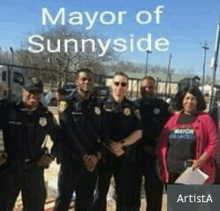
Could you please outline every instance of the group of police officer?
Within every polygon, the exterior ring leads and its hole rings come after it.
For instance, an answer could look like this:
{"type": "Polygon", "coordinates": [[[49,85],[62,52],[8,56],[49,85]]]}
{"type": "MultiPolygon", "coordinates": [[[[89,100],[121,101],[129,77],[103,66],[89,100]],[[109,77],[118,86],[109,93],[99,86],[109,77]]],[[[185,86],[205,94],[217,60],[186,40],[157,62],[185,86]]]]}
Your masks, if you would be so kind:
{"type": "Polygon", "coordinates": [[[0,110],[0,126],[3,131],[4,149],[0,156],[0,211],[11,211],[13,207],[19,192],[21,189],[24,211],[43,211],[46,194],[43,173],[55,156],[61,165],[58,182],[58,196],[55,203],[54,211],[67,211],[70,204],[73,192],[76,192],[75,211],[102,211],[106,210],[106,198],[110,183],[111,175],[115,179],[117,199],[117,211],[137,211],[140,207],[140,189],[143,175],[145,179],[147,205],[146,211],[161,211],[163,186],[157,174],[156,165],[156,155],[155,150],[158,138],[164,123],[169,114],[167,105],[164,101],[154,98],[155,80],[149,76],[142,79],[141,88],[142,98],[134,102],[127,99],[126,94],[128,87],[128,78],[126,74],[118,71],[113,78],[111,88],[111,95],[105,99],[101,99],[93,94],[93,73],[88,69],[84,68],[77,71],[75,78],[76,90],[71,96],[65,99],[61,97],[58,108],[59,114],[59,126],[52,115],[40,102],[40,96],[43,90],[42,82],[35,77],[25,81],[22,91],[22,99],[17,102],[11,102],[1,101],[0,110]],[[55,143],[50,151],[46,149],[44,141],[47,133],[55,143]]]}

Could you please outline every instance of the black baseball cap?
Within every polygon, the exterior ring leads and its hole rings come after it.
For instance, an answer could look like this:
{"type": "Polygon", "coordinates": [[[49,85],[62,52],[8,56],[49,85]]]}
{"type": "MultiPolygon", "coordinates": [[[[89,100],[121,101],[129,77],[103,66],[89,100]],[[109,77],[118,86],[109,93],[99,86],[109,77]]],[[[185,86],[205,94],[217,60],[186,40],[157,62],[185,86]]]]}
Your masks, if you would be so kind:
{"type": "Polygon", "coordinates": [[[43,85],[42,81],[38,78],[34,77],[30,78],[27,78],[24,83],[23,86],[24,89],[30,92],[33,91],[37,91],[41,93],[43,92],[43,85]]]}

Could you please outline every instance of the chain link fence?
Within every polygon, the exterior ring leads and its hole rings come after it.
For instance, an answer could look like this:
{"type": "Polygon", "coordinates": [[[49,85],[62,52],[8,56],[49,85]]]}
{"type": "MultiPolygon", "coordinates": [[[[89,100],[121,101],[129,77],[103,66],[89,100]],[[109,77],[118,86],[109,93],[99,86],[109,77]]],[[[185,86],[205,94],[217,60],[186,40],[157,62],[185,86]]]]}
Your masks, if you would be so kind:
{"type": "MultiPolygon", "coordinates": [[[[76,72],[74,71],[66,71],[65,74],[61,72],[61,68],[55,69],[41,68],[25,66],[15,65],[0,63],[0,97],[7,98],[11,98],[19,92],[18,84],[27,77],[36,77],[40,78],[43,82],[44,86],[44,92],[54,91],[59,87],[57,86],[62,86],[69,83],[74,83],[74,79],[76,72]]],[[[178,83],[170,81],[168,82],[162,81],[158,77],[156,80],[156,93],[157,97],[164,98],[164,99],[172,97],[177,93],[178,87],[178,83]]],[[[136,99],[140,97],[140,92],[141,78],[133,78],[129,77],[129,82],[128,87],[127,98],[132,99],[136,99]]],[[[94,74],[95,86],[100,87],[110,87],[111,85],[112,77],[114,73],[112,75],[94,74]]]]}

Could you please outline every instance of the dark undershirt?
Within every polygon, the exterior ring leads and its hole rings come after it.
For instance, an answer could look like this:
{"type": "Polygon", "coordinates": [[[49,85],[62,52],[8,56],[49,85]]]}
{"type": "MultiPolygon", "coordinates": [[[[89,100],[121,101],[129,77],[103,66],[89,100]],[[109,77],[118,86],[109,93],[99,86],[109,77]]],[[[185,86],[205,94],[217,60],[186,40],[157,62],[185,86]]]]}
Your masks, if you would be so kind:
{"type": "Polygon", "coordinates": [[[188,115],[184,113],[182,113],[177,121],[177,126],[174,130],[169,133],[168,138],[168,156],[167,154],[168,168],[169,172],[171,172],[182,173],[185,169],[184,162],[189,159],[193,159],[193,154],[195,143],[195,139],[194,130],[190,127],[190,123],[194,121],[195,117],[195,115],[188,115]]]}
{"type": "Polygon", "coordinates": [[[184,123],[188,123],[192,122],[195,116],[196,115],[188,115],[184,113],[182,113],[178,120],[178,123],[181,123],[179,124],[184,123]]]}

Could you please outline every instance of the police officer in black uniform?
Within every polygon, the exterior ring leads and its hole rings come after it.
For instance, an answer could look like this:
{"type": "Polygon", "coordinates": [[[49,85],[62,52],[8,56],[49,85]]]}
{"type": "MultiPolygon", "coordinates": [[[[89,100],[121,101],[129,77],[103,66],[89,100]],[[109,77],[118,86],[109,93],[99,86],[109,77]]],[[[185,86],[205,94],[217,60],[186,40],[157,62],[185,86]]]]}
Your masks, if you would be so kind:
{"type": "Polygon", "coordinates": [[[158,139],[165,121],[169,115],[168,109],[168,105],[164,100],[155,98],[154,94],[155,90],[155,81],[153,77],[147,76],[142,79],[141,84],[141,92],[142,98],[136,101],[139,106],[141,114],[142,125],[143,129],[143,136],[141,140],[139,145],[141,152],[141,161],[140,159],[142,169],[142,173],[140,180],[142,179],[142,175],[145,177],[145,186],[147,205],[147,211],[160,211],[161,209],[162,201],[163,185],[158,176],[156,168],[156,153],[157,139],[158,139]]]}
{"type": "Polygon", "coordinates": [[[54,141],[59,142],[59,126],[56,124],[52,115],[40,102],[40,96],[43,91],[43,83],[37,78],[28,78],[25,83],[22,89],[22,99],[16,102],[11,102],[1,101],[0,112],[0,126],[3,131],[3,136],[5,155],[5,162],[1,167],[0,196],[0,211],[10,211],[12,210],[17,197],[20,191],[22,192],[22,197],[24,209],[26,211],[44,211],[44,204],[46,197],[46,192],[44,180],[44,169],[53,159],[52,155],[48,154],[42,146],[46,136],[48,133],[54,141]]]}
{"type": "Polygon", "coordinates": [[[106,211],[106,198],[109,187],[110,180],[113,173],[116,184],[117,204],[117,211],[130,211],[137,210],[135,198],[138,196],[137,180],[136,176],[137,166],[137,159],[136,143],[141,137],[142,132],[141,128],[140,115],[139,111],[134,103],[125,98],[125,95],[128,88],[128,79],[127,75],[121,72],[117,72],[114,76],[111,88],[112,94],[105,102],[103,107],[104,111],[103,118],[104,144],[107,150],[103,160],[100,164],[99,169],[99,197],[94,206],[94,210],[99,211],[106,211]]]}
{"type": "Polygon", "coordinates": [[[96,169],[96,165],[101,155],[99,151],[100,150],[99,141],[100,143],[101,118],[102,110],[97,98],[92,95],[93,87],[93,76],[91,70],[84,68],[77,71],[75,78],[76,90],[67,101],[61,101],[58,109],[60,113],[59,116],[61,129],[64,137],[63,141],[62,154],[60,159],[61,163],[61,167],[59,175],[58,186],[58,195],[54,210],[57,211],[67,211],[74,191],[76,191],[76,198],[75,211],[86,211],[91,209],[94,197],[94,190],[97,177],[96,169]]]}

